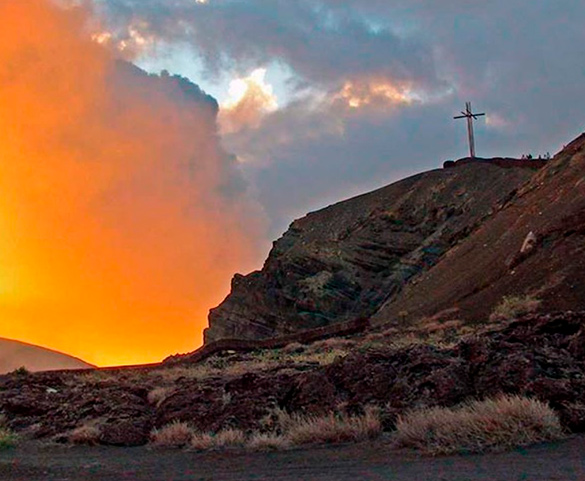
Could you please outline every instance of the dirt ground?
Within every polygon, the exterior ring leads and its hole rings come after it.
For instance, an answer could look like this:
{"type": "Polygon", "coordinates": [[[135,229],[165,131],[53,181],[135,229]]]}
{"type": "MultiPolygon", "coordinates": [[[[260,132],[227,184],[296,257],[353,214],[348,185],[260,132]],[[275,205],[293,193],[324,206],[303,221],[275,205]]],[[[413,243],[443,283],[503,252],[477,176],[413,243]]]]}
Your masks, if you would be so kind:
{"type": "Polygon", "coordinates": [[[359,480],[430,481],[585,481],[585,437],[575,437],[565,442],[537,446],[508,453],[477,456],[464,456],[433,458],[423,458],[411,453],[391,451],[383,442],[288,451],[279,453],[243,453],[239,452],[205,453],[152,450],[145,448],[96,448],[51,446],[32,443],[0,453],[0,480],[5,481],[115,481],[138,480],[142,481],[275,480],[300,481],[304,480],[351,481],[359,480]]]}

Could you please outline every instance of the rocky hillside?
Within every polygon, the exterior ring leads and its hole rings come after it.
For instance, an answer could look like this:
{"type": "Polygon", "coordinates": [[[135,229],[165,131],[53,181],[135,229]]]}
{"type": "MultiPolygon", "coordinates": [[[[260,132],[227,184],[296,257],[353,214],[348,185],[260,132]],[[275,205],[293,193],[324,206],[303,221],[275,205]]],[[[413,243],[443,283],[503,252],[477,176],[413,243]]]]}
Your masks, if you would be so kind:
{"type": "Polygon", "coordinates": [[[67,369],[85,369],[95,367],[79,359],[54,351],[24,343],[12,340],[0,339],[0,374],[7,373],[24,366],[28,371],[41,371],[67,369]]]}
{"type": "Polygon", "coordinates": [[[436,265],[408,285],[398,297],[387,300],[373,317],[374,322],[385,324],[401,317],[412,319],[432,315],[444,309],[459,308],[458,319],[483,320],[505,295],[532,295],[542,301],[541,312],[580,310],[585,307],[585,285],[582,280],[585,269],[585,134],[571,143],[530,180],[484,221],[478,229],[439,259],[436,265]]]}
{"type": "MultiPolygon", "coordinates": [[[[224,338],[257,339],[279,336],[376,314],[383,305],[389,317],[396,314],[392,307],[401,298],[405,286],[414,285],[421,276],[450,255],[452,249],[518,196],[522,188],[543,164],[538,162],[515,161],[510,158],[451,163],[444,169],[423,173],[370,193],[339,203],[295,221],[283,237],[276,242],[262,270],[246,276],[236,275],[233,280],[231,293],[221,305],[211,311],[205,337],[206,343],[224,338]]],[[[412,305],[401,300],[400,310],[411,309],[412,305]]],[[[446,290],[451,280],[440,279],[446,290]]],[[[428,291],[420,291],[423,298],[430,297],[428,291]]],[[[432,311],[434,307],[430,304],[424,312],[432,311]]],[[[520,236],[526,236],[526,229],[522,229],[520,236]]]]}

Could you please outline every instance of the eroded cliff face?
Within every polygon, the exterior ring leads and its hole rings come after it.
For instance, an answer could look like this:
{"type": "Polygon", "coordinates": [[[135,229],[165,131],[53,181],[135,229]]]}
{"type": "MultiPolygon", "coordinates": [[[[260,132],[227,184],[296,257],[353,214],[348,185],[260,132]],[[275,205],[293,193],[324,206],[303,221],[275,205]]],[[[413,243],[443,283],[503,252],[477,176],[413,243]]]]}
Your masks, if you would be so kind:
{"type": "Polygon", "coordinates": [[[432,267],[454,246],[513,198],[518,189],[531,179],[539,165],[514,167],[514,161],[497,163],[483,162],[462,163],[453,168],[432,171],[409,178],[378,190],[340,203],[310,214],[292,224],[283,237],[276,242],[262,270],[246,276],[236,275],[233,280],[231,293],[222,304],[210,312],[205,341],[209,342],[224,338],[255,339],[274,337],[372,315],[382,306],[392,302],[408,284],[432,267]]]}

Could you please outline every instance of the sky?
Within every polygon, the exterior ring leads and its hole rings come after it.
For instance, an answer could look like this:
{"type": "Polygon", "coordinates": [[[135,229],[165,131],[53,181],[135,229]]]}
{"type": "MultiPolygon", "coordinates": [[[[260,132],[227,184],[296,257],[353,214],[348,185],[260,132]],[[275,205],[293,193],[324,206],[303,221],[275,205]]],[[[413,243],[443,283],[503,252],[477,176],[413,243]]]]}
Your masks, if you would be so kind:
{"type": "Polygon", "coordinates": [[[479,157],[553,154],[583,130],[585,70],[585,5],[575,0],[441,0],[26,0],[0,0],[0,185],[4,191],[0,204],[0,262],[0,336],[50,347],[101,365],[153,362],[200,346],[207,312],[228,294],[231,276],[260,268],[272,241],[294,220],[313,210],[467,155],[465,122],[453,120],[469,101],[487,116],[475,122],[479,157]]]}

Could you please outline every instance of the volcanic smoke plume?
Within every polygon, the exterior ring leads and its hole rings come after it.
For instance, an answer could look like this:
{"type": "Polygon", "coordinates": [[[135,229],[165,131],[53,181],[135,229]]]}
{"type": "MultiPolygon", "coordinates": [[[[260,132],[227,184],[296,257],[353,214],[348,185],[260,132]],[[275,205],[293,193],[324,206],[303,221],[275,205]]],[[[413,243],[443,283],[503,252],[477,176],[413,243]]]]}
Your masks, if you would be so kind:
{"type": "Polygon", "coordinates": [[[258,257],[252,246],[262,227],[258,208],[248,199],[233,158],[220,149],[216,129],[217,104],[187,80],[169,76],[149,76],[131,65],[119,61],[105,48],[93,41],[88,26],[91,14],[86,7],[59,8],[50,0],[0,0],[0,297],[0,335],[54,348],[102,365],[161,360],[166,354],[193,349],[200,340],[208,309],[221,300],[233,272],[250,268],[258,257]]]}

